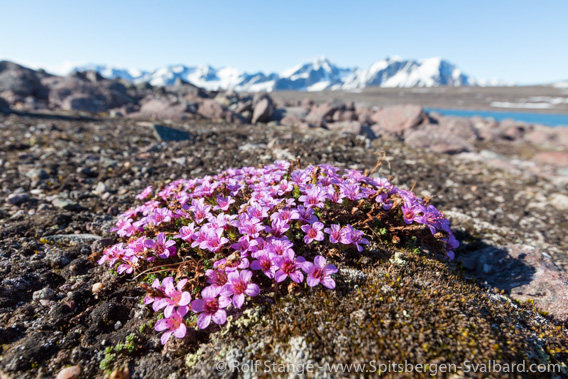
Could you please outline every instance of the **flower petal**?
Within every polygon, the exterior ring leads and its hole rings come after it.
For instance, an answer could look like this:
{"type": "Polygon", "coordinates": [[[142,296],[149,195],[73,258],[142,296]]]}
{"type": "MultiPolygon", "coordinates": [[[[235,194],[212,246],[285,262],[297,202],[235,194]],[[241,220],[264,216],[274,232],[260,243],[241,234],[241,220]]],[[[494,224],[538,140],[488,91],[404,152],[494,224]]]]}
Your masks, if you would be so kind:
{"type": "Polygon", "coordinates": [[[210,323],[211,319],[211,314],[205,313],[201,313],[198,315],[197,322],[197,326],[201,329],[206,329],[210,323]]]}
{"type": "Polygon", "coordinates": [[[191,307],[194,312],[202,312],[204,309],[205,302],[201,299],[197,299],[191,302],[191,307]]]}
{"type": "Polygon", "coordinates": [[[221,325],[223,325],[226,321],[226,314],[225,310],[221,309],[220,308],[213,316],[213,320],[216,324],[221,325]]]}

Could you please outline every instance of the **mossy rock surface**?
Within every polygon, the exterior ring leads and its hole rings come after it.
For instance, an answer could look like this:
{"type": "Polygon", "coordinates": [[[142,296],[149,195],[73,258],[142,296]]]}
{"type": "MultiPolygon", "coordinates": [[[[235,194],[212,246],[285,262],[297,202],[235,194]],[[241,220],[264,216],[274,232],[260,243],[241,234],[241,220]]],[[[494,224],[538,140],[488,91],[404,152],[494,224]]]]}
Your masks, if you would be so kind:
{"type": "MultiPolygon", "coordinates": [[[[212,367],[227,368],[213,371],[213,376],[226,377],[252,369],[262,376],[268,373],[289,376],[277,372],[283,365],[289,369],[313,366],[313,372],[305,377],[345,376],[340,365],[351,365],[351,375],[356,376],[356,366],[368,375],[380,369],[382,364],[427,364],[425,376],[445,364],[458,370],[441,376],[463,375],[475,377],[481,374],[472,372],[475,365],[502,364],[557,364],[558,377],[568,376],[568,332],[565,327],[544,316],[530,303],[521,304],[466,277],[458,266],[419,254],[402,250],[390,250],[375,246],[376,250],[341,264],[336,291],[322,289],[291,294],[279,299],[273,304],[262,305],[242,317],[254,322],[241,322],[211,336],[210,341],[199,347],[197,361],[195,352],[187,356],[191,375],[211,374],[212,367]]],[[[394,377],[401,375],[386,371],[394,377]]]]}

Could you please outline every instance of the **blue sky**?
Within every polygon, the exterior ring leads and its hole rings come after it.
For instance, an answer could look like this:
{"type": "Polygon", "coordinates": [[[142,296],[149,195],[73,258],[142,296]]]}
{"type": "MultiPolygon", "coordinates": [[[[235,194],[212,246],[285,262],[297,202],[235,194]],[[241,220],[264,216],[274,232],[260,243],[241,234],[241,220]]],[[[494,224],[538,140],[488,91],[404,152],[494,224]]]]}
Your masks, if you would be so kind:
{"type": "Polygon", "coordinates": [[[33,1],[3,1],[0,28],[0,58],[59,72],[72,64],[101,63],[144,69],[179,63],[188,65],[209,64],[216,66],[230,65],[246,71],[278,72],[311,58],[324,55],[339,65],[365,67],[382,58],[393,55],[411,58],[443,57],[458,65],[465,72],[481,79],[496,78],[522,84],[568,80],[568,1],[483,0],[471,1],[310,1],[273,1],[146,1],[108,0],[88,1],[33,1]]]}

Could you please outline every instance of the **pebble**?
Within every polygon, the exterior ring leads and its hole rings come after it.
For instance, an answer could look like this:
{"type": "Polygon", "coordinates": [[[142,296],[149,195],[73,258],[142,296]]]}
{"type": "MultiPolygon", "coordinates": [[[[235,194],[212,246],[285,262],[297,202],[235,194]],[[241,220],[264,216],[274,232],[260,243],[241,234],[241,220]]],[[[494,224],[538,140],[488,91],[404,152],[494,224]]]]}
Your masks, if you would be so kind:
{"type": "Polygon", "coordinates": [[[52,201],[52,205],[53,205],[58,208],[68,210],[74,210],[78,208],[78,204],[70,200],[57,197],[52,201]]]}
{"type": "Polygon", "coordinates": [[[46,287],[33,293],[33,300],[48,300],[52,299],[55,295],[55,294],[54,290],[48,287],[46,287]]]}
{"type": "Polygon", "coordinates": [[[64,369],[60,371],[56,377],[56,379],[74,379],[78,378],[81,372],[81,368],[78,366],[72,366],[64,369]]]}
{"type": "Polygon", "coordinates": [[[33,170],[29,170],[25,175],[27,175],[25,176],[33,180],[38,180],[47,179],[48,177],[48,175],[45,170],[41,169],[31,169],[33,170]]]}
{"type": "Polygon", "coordinates": [[[555,208],[562,211],[567,211],[568,209],[568,196],[559,193],[555,193],[550,196],[549,203],[555,208]]]}
{"type": "Polygon", "coordinates": [[[29,201],[31,199],[30,198],[29,194],[25,193],[14,193],[7,196],[7,202],[14,205],[20,205],[29,201]]]}
{"type": "Polygon", "coordinates": [[[98,183],[93,192],[98,195],[101,195],[108,191],[108,189],[106,185],[102,182],[98,182],[98,183]]]}
{"type": "Polygon", "coordinates": [[[104,288],[104,284],[99,282],[94,284],[93,284],[92,288],[92,292],[94,293],[98,293],[99,292],[104,288]]]}

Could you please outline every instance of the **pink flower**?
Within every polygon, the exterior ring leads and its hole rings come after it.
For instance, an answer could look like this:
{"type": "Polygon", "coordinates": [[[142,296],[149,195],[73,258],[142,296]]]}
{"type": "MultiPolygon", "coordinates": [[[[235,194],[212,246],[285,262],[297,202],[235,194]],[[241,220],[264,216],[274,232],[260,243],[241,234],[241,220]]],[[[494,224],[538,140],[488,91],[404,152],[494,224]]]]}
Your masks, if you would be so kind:
{"type": "Polygon", "coordinates": [[[262,251],[256,254],[256,258],[258,259],[252,262],[250,268],[253,270],[262,270],[263,272],[268,278],[273,279],[278,268],[274,265],[273,258],[272,254],[266,251],[262,251]]]}
{"type": "Polygon", "coordinates": [[[164,290],[166,297],[159,300],[154,303],[154,310],[160,309],[165,307],[164,312],[164,317],[170,317],[175,307],[179,307],[179,308],[187,306],[191,300],[191,296],[189,292],[183,290],[183,288],[187,282],[187,279],[180,280],[175,288],[173,282],[173,278],[169,277],[162,281],[165,285],[164,290]],[[169,278],[172,280],[165,281],[169,278]]]}
{"type": "Polygon", "coordinates": [[[228,211],[230,207],[231,204],[235,203],[235,201],[231,196],[225,197],[220,196],[222,195],[217,195],[217,201],[218,205],[214,206],[212,210],[217,210],[228,211]]]}
{"type": "Polygon", "coordinates": [[[151,194],[153,190],[153,186],[148,186],[139,194],[134,198],[141,200],[146,199],[151,195],[151,194]]]}
{"type": "Polygon", "coordinates": [[[156,209],[150,218],[151,222],[156,225],[160,225],[162,223],[167,223],[171,221],[173,216],[174,216],[172,212],[168,209],[166,208],[158,208],[160,209],[156,209]]]}
{"type": "Polygon", "coordinates": [[[258,285],[250,282],[252,276],[252,272],[248,270],[244,270],[239,273],[238,271],[233,271],[228,274],[228,283],[221,289],[220,295],[227,297],[233,296],[232,300],[233,304],[236,308],[241,308],[244,302],[244,294],[253,297],[259,294],[260,290],[258,285]]]}
{"type": "Polygon", "coordinates": [[[361,231],[354,229],[351,225],[347,225],[345,233],[340,243],[346,244],[350,244],[355,245],[358,251],[361,252],[362,250],[361,244],[368,245],[369,241],[362,237],[365,235],[361,231]]]}
{"type": "Polygon", "coordinates": [[[226,322],[226,311],[222,308],[226,308],[232,301],[226,297],[222,296],[217,297],[221,289],[210,286],[203,289],[201,293],[203,299],[196,299],[191,304],[191,308],[195,313],[199,313],[197,321],[197,324],[200,329],[207,329],[212,319],[216,324],[221,325],[226,322]]]}
{"type": "Polygon", "coordinates": [[[305,194],[299,197],[299,201],[304,203],[307,208],[312,208],[316,207],[319,208],[323,208],[326,198],[326,193],[319,186],[311,185],[305,192],[305,194]]]}
{"type": "MultiPolygon", "coordinates": [[[[164,285],[160,284],[160,280],[159,279],[155,279],[151,287],[163,293],[165,289],[165,284],[167,283],[164,283],[164,285]]],[[[145,297],[144,302],[145,306],[146,305],[153,303],[157,300],[161,299],[163,297],[155,297],[148,293],[145,297]]],[[[173,278],[169,277],[164,279],[164,281],[169,278],[173,280],[173,278]]],[[[158,309],[154,309],[155,312],[158,309]]]]}
{"type": "Polygon", "coordinates": [[[178,238],[182,239],[187,242],[191,242],[195,237],[195,226],[193,222],[192,223],[186,226],[184,226],[179,230],[179,234],[174,236],[174,238],[178,238]]]}
{"type": "Polygon", "coordinates": [[[307,245],[308,244],[315,240],[316,241],[321,241],[324,239],[324,235],[322,231],[321,231],[324,227],[324,225],[320,222],[315,222],[312,224],[302,225],[301,228],[306,234],[304,237],[304,241],[307,245]]]}
{"type": "Polygon", "coordinates": [[[299,270],[301,266],[305,261],[304,257],[299,256],[296,258],[292,250],[289,250],[281,256],[275,257],[274,262],[279,269],[275,274],[275,281],[279,283],[283,281],[288,277],[292,280],[297,283],[301,283],[303,281],[304,277],[303,273],[299,270]]]}
{"type": "Polygon", "coordinates": [[[335,282],[330,275],[335,273],[339,270],[332,264],[326,264],[326,259],[321,255],[314,258],[314,263],[308,262],[304,262],[303,267],[304,271],[308,274],[306,281],[309,287],[313,287],[321,283],[321,284],[330,289],[335,289],[335,282]]]}
{"type": "Polygon", "coordinates": [[[292,249],[293,245],[294,244],[285,237],[278,239],[273,239],[268,242],[265,249],[276,256],[281,256],[289,252],[293,254],[295,253],[292,249]]]}
{"type": "Polygon", "coordinates": [[[319,220],[318,219],[314,214],[313,216],[313,210],[310,208],[305,208],[302,206],[298,206],[297,209],[299,215],[299,219],[310,224],[315,222],[319,220]]]}
{"type": "Polygon", "coordinates": [[[199,245],[200,248],[215,252],[219,251],[229,240],[223,236],[223,229],[209,229],[203,230],[200,234],[201,241],[199,245]]]}
{"type": "Polygon", "coordinates": [[[157,255],[161,258],[166,259],[171,257],[176,254],[175,241],[172,240],[166,241],[166,237],[164,232],[157,234],[156,240],[149,239],[145,241],[145,246],[150,249],[153,249],[157,255]]]}
{"type": "Polygon", "coordinates": [[[330,234],[329,238],[331,243],[338,243],[344,238],[345,230],[338,224],[333,224],[332,226],[331,224],[331,229],[329,228],[325,228],[324,231],[329,234],[330,234]]]}
{"type": "Polygon", "coordinates": [[[162,345],[165,345],[173,333],[176,338],[184,338],[187,332],[187,330],[183,318],[187,312],[187,307],[183,307],[176,310],[167,318],[162,319],[157,321],[155,328],[155,330],[159,332],[161,331],[168,330],[161,336],[161,341],[162,345]]]}
{"type": "Polygon", "coordinates": [[[192,202],[192,206],[188,209],[193,212],[195,223],[199,224],[204,220],[206,219],[208,215],[211,208],[211,206],[205,204],[204,199],[202,198],[200,199],[193,199],[192,202]]]}
{"type": "Polygon", "coordinates": [[[205,274],[207,278],[207,283],[211,284],[211,286],[217,288],[217,287],[221,288],[222,287],[226,284],[228,280],[227,275],[225,271],[220,269],[212,270],[214,269],[208,269],[205,274]]]}

